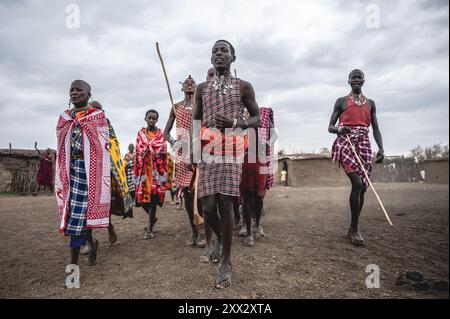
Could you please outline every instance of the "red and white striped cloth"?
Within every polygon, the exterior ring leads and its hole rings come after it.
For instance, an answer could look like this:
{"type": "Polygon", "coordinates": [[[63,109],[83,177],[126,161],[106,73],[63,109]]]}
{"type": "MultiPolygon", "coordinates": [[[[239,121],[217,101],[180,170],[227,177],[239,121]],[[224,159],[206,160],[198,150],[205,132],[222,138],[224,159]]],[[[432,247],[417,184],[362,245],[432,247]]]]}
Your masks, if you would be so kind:
{"type": "Polygon", "coordinates": [[[262,143],[266,144],[268,146],[266,150],[266,154],[268,162],[267,161],[267,166],[269,174],[267,175],[266,189],[271,189],[274,185],[274,177],[273,173],[274,161],[274,144],[270,144],[270,136],[271,138],[270,131],[271,127],[270,122],[273,126],[275,125],[274,120],[274,116],[273,111],[271,107],[260,107],[260,114],[261,124],[258,130],[258,136],[262,143]]]}
{"type": "MultiPolygon", "coordinates": [[[[183,151],[186,152],[186,150],[180,149],[177,153],[175,157],[175,176],[174,183],[177,188],[182,187],[189,187],[191,183],[193,176],[193,172],[188,169],[188,163],[186,163],[186,158],[189,158],[188,154],[184,154],[183,151]]],[[[191,126],[192,120],[192,111],[186,109],[183,101],[175,105],[176,118],[177,138],[178,141],[189,141],[189,134],[191,126]]]]}

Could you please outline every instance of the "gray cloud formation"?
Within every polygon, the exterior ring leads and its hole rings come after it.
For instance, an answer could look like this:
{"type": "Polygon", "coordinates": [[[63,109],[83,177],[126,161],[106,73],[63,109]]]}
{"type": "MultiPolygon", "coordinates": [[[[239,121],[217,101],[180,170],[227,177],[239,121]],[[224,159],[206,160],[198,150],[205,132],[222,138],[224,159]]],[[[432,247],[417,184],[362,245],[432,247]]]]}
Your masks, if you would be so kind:
{"type": "Polygon", "coordinates": [[[349,92],[347,77],[349,71],[357,67],[363,69],[366,75],[365,94],[377,102],[379,120],[387,154],[402,154],[418,144],[429,145],[438,142],[448,143],[449,21],[447,1],[285,1],[281,2],[269,1],[131,1],[113,3],[109,1],[61,1],[46,2],[36,1],[1,1],[0,6],[0,89],[0,148],[12,143],[15,148],[32,148],[36,140],[41,148],[55,147],[55,127],[58,115],[67,107],[69,84],[78,77],[91,83],[93,98],[102,103],[115,129],[124,150],[129,142],[134,142],[137,130],[144,125],[144,113],[149,107],[158,109],[161,115],[158,125],[163,128],[171,107],[155,47],[155,42],[160,42],[175,100],[182,100],[179,82],[191,74],[197,82],[202,82],[210,65],[211,45],[219,38],[228,39],[236,47],[237,61],[233,66],[240,77],[252,83],[260,106],[273,106],[280,138],[278,146],[286,150],[309,151],[331,146],[335,137],[326,131],[335,100],[349,92]],[[66,7],[73,3],[80,8],[80,29],[66,28],[66,7]],[[369,4],[376,4],[380,14],[380,28],[368,29],[365,22],[372,12],[366,12],[369,4]]]}

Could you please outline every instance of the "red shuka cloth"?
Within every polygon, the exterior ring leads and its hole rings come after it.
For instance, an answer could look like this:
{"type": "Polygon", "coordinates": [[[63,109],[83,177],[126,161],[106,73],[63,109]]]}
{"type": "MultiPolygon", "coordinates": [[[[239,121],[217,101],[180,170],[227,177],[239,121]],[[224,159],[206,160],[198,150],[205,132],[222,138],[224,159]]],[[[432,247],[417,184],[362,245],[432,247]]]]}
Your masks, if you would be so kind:
{"type": "Polygon", "coordinates": [[[363,105],[359,106],[353,101],[354,100],[347,95],[346,101],[347,107],[341,114],[339,118],[339,124],[346,126],[364,126],[368,127],[371,123],[371,116],[368,103],[368,98],[363,105]]]}
{"type": "Polygon", "coordinates": [[[53,161],[51,157],[50,156],[42,155],[40,159],[40,163],[38,172],[37,177],[37,181],[38,185],[43,186],[53,186],[54,182],[53,181],[53,161]]]}

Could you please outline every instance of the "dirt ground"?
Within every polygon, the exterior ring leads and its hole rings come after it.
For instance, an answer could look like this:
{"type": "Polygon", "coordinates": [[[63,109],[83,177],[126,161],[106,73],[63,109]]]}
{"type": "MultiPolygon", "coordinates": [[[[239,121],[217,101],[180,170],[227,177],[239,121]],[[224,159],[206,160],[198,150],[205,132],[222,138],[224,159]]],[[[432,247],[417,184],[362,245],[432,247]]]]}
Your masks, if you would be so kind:
{"type": "Polygon", "coordinates": [[[118,242],[109,246],[106,229],[95,230],[100,242],[99,255],[95,266],[89,267],[85,256],[80,257],[81,289],[63,289],[65,267],[69,262],[68,240],[57,232],[58,220],[55,197],[43,195],[35,196],[0,195],[0,232],[2,240],[0,247],[0,298],[243,298],[449,298],[448,292],[421,291],[408,286],[396,286],[396,277],[403,271],[421,271],[426,278],[448,281],[449,241],[449,185],[401,184],[375,184],[394,224],[389,226],[373,194],[368,193],[360,224],[362,233],[367,242],[366,248],[354,247],[343,238],[349,223],[348,187],[332,188],[290,188],[276,187],[267,194],[263,222],[266,238],[256,242],[253,248],[244,247],[236,235],[233,240],[233,260],[234,274],[232,287],[219,291],[212,287],[218,269],[217,265],[199,263],[201,249],[182,245],[189,234],[187,214],[167,202],[157,213],[159,220],[155,227],[155,239],[143,240],[147,216],[141,208],[135,209],[135,218],[123,220],[113,216],[118,235],[118,242]],[[367,289],[365,268],[370,264],[378,265],[381,272],[381,288],[367,289]]]}

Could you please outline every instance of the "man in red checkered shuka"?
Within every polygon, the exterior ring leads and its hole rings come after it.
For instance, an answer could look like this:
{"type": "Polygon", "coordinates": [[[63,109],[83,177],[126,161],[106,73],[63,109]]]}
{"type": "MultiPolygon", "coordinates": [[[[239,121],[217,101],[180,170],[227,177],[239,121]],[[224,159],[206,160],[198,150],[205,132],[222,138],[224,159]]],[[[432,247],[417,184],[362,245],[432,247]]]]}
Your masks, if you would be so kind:
{"type": "Polygon", "coordinates": [[[369,181],[365,178],[364,169],[370,179],[372,168],[372,153],[369,135],[369,126],[372,125],[373,135],[379,149],[376,155],[376,163],[381,163],[384,158],[384,152],[382,138],[377,119],[375,102],[365,97],[361,90],[365,80],[364,74],[360,69],[355,69],[350,72],[348,79],[348,83],[351,87],[351,92],[346,96],[337,99],[329,124],[328,132],[338,135],[332,147],[332,159],[339,162],[352,184],[352,188],[350,196],[351,224],[346,237],[353,245],[362,246],[365,242],[358,228],[359,217],[364,203],[364,195],[369,185],[369,181]],[[362,168],[352,148],[353,143],[356,153],[364,167],[362,168]],[[339,119],[339,125],[335,125],[339,119]]]}

